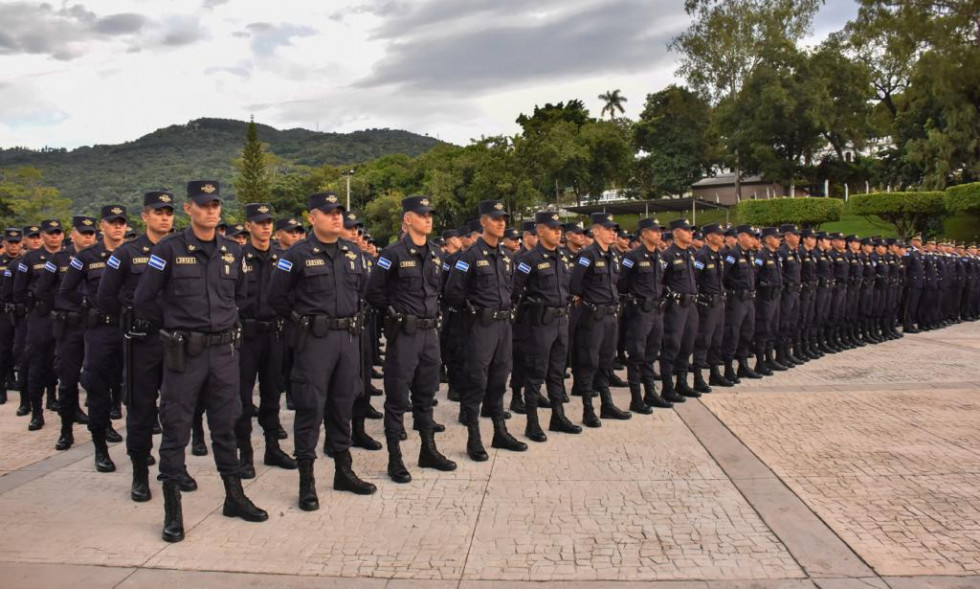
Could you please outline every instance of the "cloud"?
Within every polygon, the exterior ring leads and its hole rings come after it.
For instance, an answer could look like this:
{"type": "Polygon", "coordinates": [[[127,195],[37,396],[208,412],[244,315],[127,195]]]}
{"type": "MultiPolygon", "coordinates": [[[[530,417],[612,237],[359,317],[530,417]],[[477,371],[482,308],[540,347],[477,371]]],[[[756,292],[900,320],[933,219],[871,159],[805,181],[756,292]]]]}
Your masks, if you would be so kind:
{"type": "Polygon", "coordinates": [[[280,46],[291,46],[293,37],[307,37],[315,34],[317,29],[307,26],[288,24],[273,24],[266,22],[256,22],[249,24],[245,27],[251,40],[251,48],[254,55],[261,58],[271,57],[280,46]]]}
{"type": "Polygon", "coordinates": [[[164,19],[162,36],[160,41],[162,45],[172,47],[179,47],[193,44],[200,41],[208,39],[210,35],[207,29],[204,28],[199,18],[192,16],[172,16],[164,19]]]}
{"type": "Polygon", "coordinates": [[[551,16],[540,3],[528,5],[516,0],[476,0],[476,11],[450,7],[450,2],[439,0],[414,13],[384,24],[377,35],[392,38],[388,55],[377,64],[371,74],[356,84],[360,87],[396,85],[418,90],[443,90],[461,92],[488,90],[535,81],[575,76],[627,72],[653,68],[668,58],[666,43],[688,23],[679,2],[672,13],[655,0],[617,0],[613,2],[580,4],[577,10],[560,10],[557,1],[551,16]],[[400,39],[396,31],[416,31],[426,30],[400,39]],[[437,34],[433,28],[448,29],[449,33],[437,34]]]}
{"type": "Polygon", "coordinates": [[[139,32],[148,22],[141,15],[130,13],[116,14],[100,17],[79,4],[71,5],[64,4],[59,10],[46,3],[13,2],[0,5],[0,54],[45,54],[60,60],[70,60],[82,55],[90,42],[106,40],[139,32]]]}
{"type": "Polygon", "coordinates": [[[207,10],[211,10],[218,6],[220,6],[228,3],[230,0],[204,0],[202,3],[202,7],[207,10]]]}

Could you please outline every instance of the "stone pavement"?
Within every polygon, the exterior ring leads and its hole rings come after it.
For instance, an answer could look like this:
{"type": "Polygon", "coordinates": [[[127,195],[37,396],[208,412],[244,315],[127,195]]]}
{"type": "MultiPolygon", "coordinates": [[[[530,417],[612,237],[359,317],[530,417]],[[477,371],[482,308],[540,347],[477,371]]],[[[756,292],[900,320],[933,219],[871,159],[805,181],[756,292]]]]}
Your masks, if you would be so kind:
{"type": "MultiPolygon", "coordinates": [[[[158,482],[151,502],[137,505],[128,499],[130,469],[122,443],[111,448],[118,473],[96,474],[89,442],[57,454],[57,417],[49,412],[42,432],[26,432],[27,418],[15,418],[16,400],[0,407],[0,587],[172,587],[178,584],[205,587],[275,586],[296,587],[513,587],[517,586],[718,588],[980,587],[980,328],[967,324],[831,356],[776,376],[722,390],[672,410],[612,423],[578,436],[551,434],[549,441],[520,454],[491,450],[491,461],[477,465],[464,457],[465,430],[455,423],[456,405],[442,398],[436,416],[449,430],[438,437],[440,448],[461,466],[454,474],[418,470],[416,437],[402,445],[415,481],[399,486],[386,479],[386,453],[354,450],[355,470],[380,486],[376,496],[362,497],[332,491],[333,464],[327,458],[316,462],[321,511],[306,514],[296,507],[297,473],[256,465],[259,477],[245,483],[249,495],[271,514],[269,522],[253,524],[221,516],[222,487],[210,457],[187,457],[201,489],[183,496],[187,540],[172,546],[161,541],[162,499],[158,482]]],[[[525,419],[516,415],[509,427],[520,437],[525,419]]],[[[380,422],[369,422],[369,432],[382,439],[380,422]]],[[[620,405],[628,404],[626,390],[614,390],[620,405]]],[[[579,400],[573,399],[570,416],[580,418],[579,400]]],[[[283,410],[288,431],[293,413],[283,410]]],[[[76,440],[88,438],[76,428],[76,440]]]]}

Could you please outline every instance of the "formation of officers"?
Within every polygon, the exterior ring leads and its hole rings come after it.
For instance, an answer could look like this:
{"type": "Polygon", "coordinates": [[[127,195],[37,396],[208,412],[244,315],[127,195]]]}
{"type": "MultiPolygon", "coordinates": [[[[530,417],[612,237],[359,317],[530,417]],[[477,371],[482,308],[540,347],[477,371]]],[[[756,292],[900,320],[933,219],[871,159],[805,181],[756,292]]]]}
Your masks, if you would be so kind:
{"type": "Polygon", "coordinates": [[[269,517],[245,495],[241,480],[255,477],[251,431],[254,417],[264,432],[264,464],[299,471],[298,506],[307,511],[319,509],[314,470],[321,428],[326,431],[323,451],[335,461],[333,489],[371,495],[377,488],[355,474],[350,447],[388,451],[388,476],[399,484],[413,480],[399,447],[407,437],[405,413],[421,440],[417,466],[451,472],[457,465],[439,451],[435,435],[447,428],[432,418],[440,381],[448,382],[448,400],[460,403],[458,420],[467,430],[466,454],[474,461],[488,461],[479,419],[492,422],[491,447],[520,452],[529,447],[507,429],[512,413],[526,414],[525,438],[540,443],[548,441],[538,411],[550,409],[549,431],[574,435],[602,426],[602,419],[623,420],[751,379],[758,379],[832,353],[917,332],[980,317],[980,258],[975,245],[869,238],[782,227],[693,227],[683,218],[663,227],[654,219],[641,219],[634,235],[623,231],[610,214],[593,213],[590,225],[563,223],[557,213],[543,210],[514,230],[502,201],[481,201],[478,218],[433,240],[433,207],[424,195],[402,200],[402,234],[380,253],[358,219],[329,191],[308,197],[310,232],[297,219],[275,219],[269,203],[246,204],[244,225],[222,227],[220,190],[216,181],[192,181],[180,206],[191,221],[187,230],[174,231],[175,196],[165,191],[146,192],[140,213],[146,232],[127,236],[128,216],[123,205],[104,206],[98,219],[78,215],[66,229],[56,219],[5,232],[0,267],[0,300],[6,315],[0,326],[0,382],[22,394],[18,415],[30,415],[29,431],[44,427],[43,403],[62,418],[57,450],[73,446],[73,424],[87,424],[95,449],[95,468],[102,473],[116,470],[106,444],[123,440],[111,425],[126,404],[126,446],[133,468],[131,499],[149,502],[152,435],[161,432],[159,473],[164,501],[163,540],[180,541],[184,536],[180,494],[198,488],[185,466],[185,448],[207,455],[202,423],[207,418],[214,459],[225,486],[224,515],[258,522],[269,517]],[[283,389],[295,414],[294,457],[281,450],[280,398],[283,389]],[[383,366],[384,413],[371,406],[375,366],[383,366]],[[383,418],[385,444],[371,438],[364,428],[367,418],[383,418]],[[625,387],[631,392],[628,410],[616,407],[609,387],[625,387]],[[565,414],[570,395],[581,397],[581,426],[565,414]],[[79,403],[79,384],[87,392],[87,415],[79,403]],[[573,387],[564,389],[570,367],[573,387]],[[626,368],[625,383],[614,371],[626,368]],[[257,383],[260,403],[251,402],[257,383]]]}

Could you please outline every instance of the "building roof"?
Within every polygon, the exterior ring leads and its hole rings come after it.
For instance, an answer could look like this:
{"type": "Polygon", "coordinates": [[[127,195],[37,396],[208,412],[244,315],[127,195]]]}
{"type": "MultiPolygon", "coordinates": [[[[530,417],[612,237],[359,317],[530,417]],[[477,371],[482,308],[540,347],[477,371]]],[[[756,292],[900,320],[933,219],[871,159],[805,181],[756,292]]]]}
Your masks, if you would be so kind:
{"type": "MultiPolygon", "coordinates": [[[[704,178],[693,184],[692,187],[696,188],[716,186],[735,186],[735,173],[728,174],[721,174],[717,176],[704,178]]],[[[772,184],[766,181],[760,176],[756,175],[750,176],[742,176],[741,185],[764,184],[772,184]]]]}
{"type": "Polygon", "coordinates": [[[730,205],[722,204],[696,197],[686,198],[668,198],[649,200],[633,200],[621,202],[586,204],[581,206],[565,207],[567,211],[582,215],[586,215],[595,212],[604,212],[612,214],[648,214],[657,212],[678,211],[689,211],[694,203],[700,208],[729,208],[730,205]]]}

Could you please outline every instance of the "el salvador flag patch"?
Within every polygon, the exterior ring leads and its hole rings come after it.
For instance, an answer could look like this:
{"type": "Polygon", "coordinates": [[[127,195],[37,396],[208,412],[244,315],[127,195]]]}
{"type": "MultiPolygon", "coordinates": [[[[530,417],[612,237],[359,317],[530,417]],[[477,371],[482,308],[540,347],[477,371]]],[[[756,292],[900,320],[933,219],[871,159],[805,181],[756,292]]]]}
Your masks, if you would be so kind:
{"type": "Polygon", "coordinates": [[[591,264],[591,259],[585,256],[581,256],[578,263],[583,266],[588,268],[591,264]]]}
{"type": "Polygon", "coordinates": [[[108,266],[114,269],[119,269],[120,265],[120,260],[113,255],[108,259],[107,264],[108,266]]]}
{"type": "Polygon", "coordinates": [[[380,257],[377,262],[377,265],[382,268],[386,270],[388,270],[391,266],[391,261],[384,257],[380,257]]]}
{"type": "Polygon", "coordinates": [[[523,273],[528,274],[530,274],[531,270],[531,268],[527,263],[523,262],[516,268],[523,273]]]}
{"type": "Polygon", "coordinates": [[[624,258],[622,262],[622,265],[627,268],[631,268],[635,265],[634,261],[628,258],[624,258]]]}
{"type": "Polygon", "coordinates": [[[81,271],[84,267],[82,262],[77,258],[76,257],[72,257],[70,261],[70,265],[77,270],[81,271]]]}
{"type": "Polygon", "coordinates": [[[461,271],[466,272],[469,270],[470,265],[462,260],[459,260],[455,265],[456,269],[461,271]]]}
{"type": "Polygon", "coordinates": [[[28,271],[28,267],[24,264],[22,263],[18,263],[18,271],[26,273],[28,271]]]}
{"type": "Polygon", "coordinates": [[[699,261],[695,261],[695,264],[694,264],[697,269],[700,270],[704,269],[705,266],[703,262],[699,261]]]}
{"type": "Polygon", "coordinates": [[[277,269],[287,272],[291,272],[293,265],[291,262],[285,259],[280,259],[277,264],[277,269]]]}
{"type": "Polygon", "coordinates": [[[159,257],[155,255],[151,255],[149,260],[148,265],[156,270],[163,271],[166,266],[166,261],[159,257]]]}
{"type": "Polygon", "coordinates": [[[11,277],[12,275],[11,271],[9,269],[5,269],[3,273],[4,276],[7,277],[11,277]]]}
{"type": "Polygon", "coordinates": [[[443,271],[448,272],[451,268],[448,263],[443,263],[442,266],[443,271]]]}
{"type": "Polygon", "coordinates": [[[57,268],[51,261],[47,261],[45,264],[45,269],[50,272],[53,273],[57,273],[58,269],[57,268]]]}
{"type": "Polygon", "coordinates": [[[731,256],[727,256],[724,260],[730,264],[734,264],[736,262],[735,258],[731,256]]]}
{"type": "Polygon", "coordinates": [[[764,262],[762,258],[756,258],[754,262],[756,265],[761,266],[765,263],[764,262]]]}

